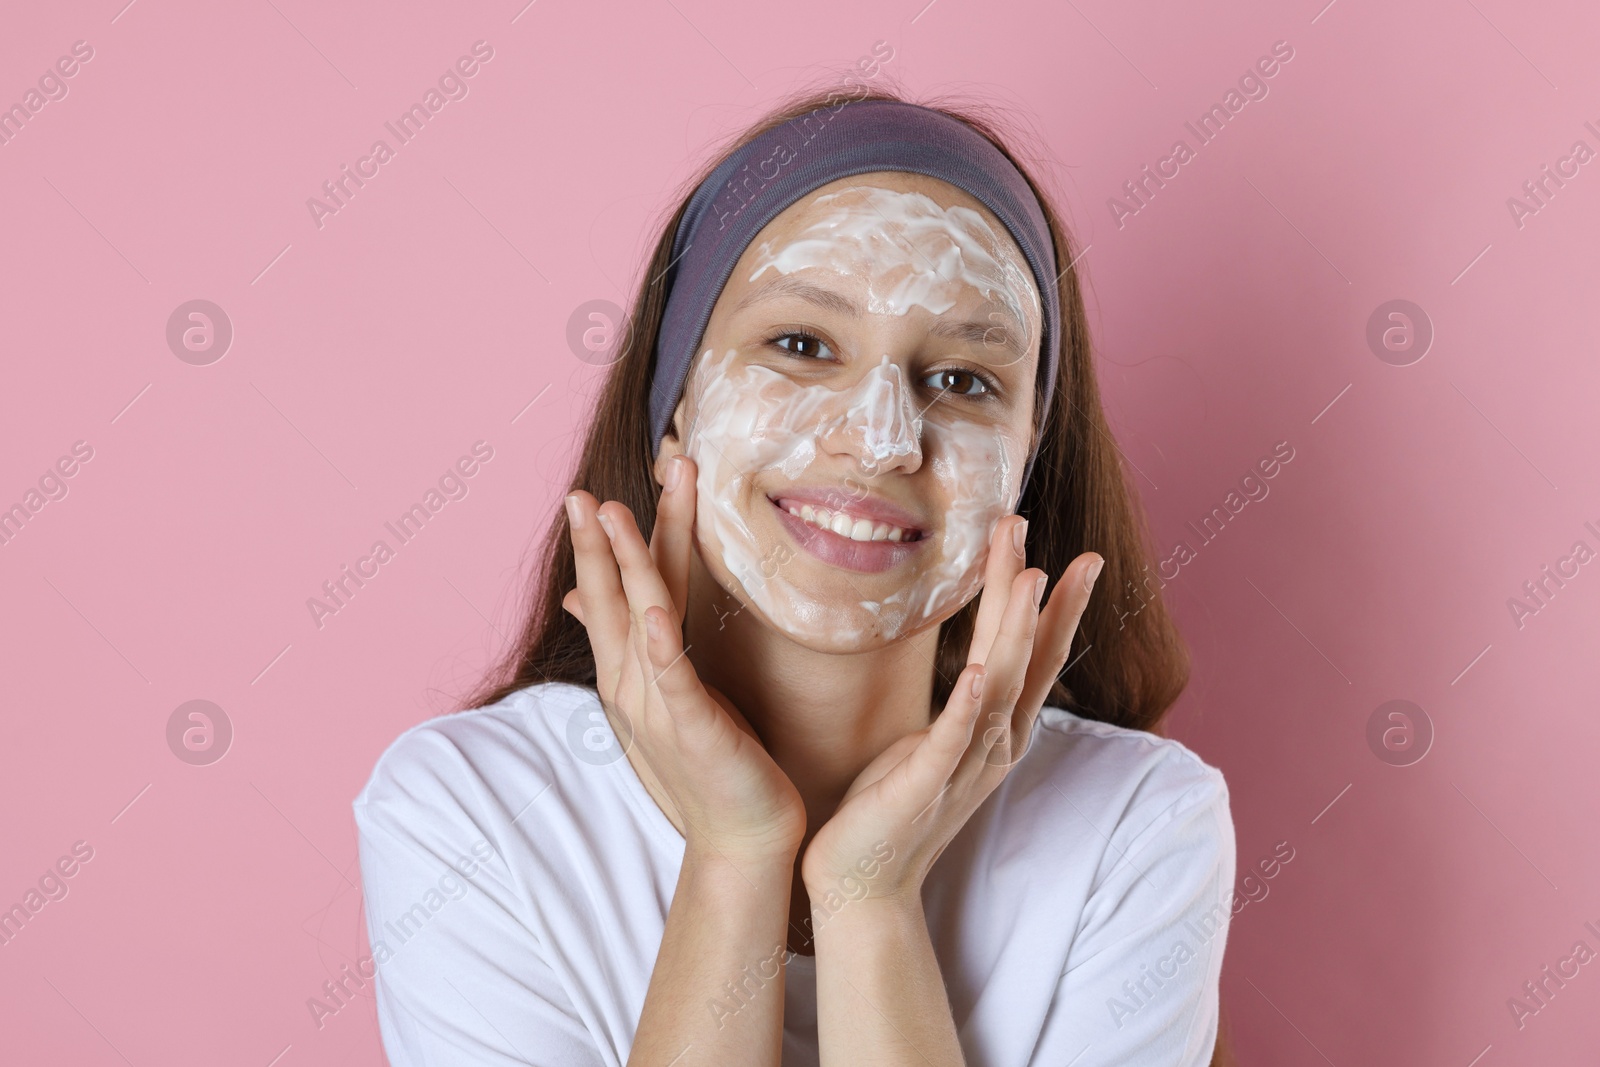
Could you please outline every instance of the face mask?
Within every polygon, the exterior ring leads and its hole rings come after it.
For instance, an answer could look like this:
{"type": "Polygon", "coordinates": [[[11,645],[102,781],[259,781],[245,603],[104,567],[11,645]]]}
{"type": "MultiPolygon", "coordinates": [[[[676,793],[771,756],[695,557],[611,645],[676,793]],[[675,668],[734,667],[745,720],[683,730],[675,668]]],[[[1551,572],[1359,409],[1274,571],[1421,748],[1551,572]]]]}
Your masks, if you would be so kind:
{"type": "Polygon", "coordinates": [[[943,207],[924,194],[867,187],[816,197],[811,206],[827,212],[781,249],[769,241],[760,242],[752,283],[770,268],[785,275],[814,266],[865,277],[868,282],[868,313],[901,315],[918,305],[939,316],[950,310],[968,287],[1005,306],[1022,333],[1022,351],[1033,347],[1024,305],[1043,315],[1029,268],[975,210],[961,206],[943,207]]]}
{"type": "MultiPolygon", "coordinates": [[[[1027,442],[1018,429],[973,417],[960,398],[944,398],[922,406],[922,396],[887,354],[847,389],[801,383],[770,367],[741,362],[735,349],[703,352],[689,383],[692,417],[684,450],[697,464],[701,552],[714,570],[718,563],[770,623],[805,644],[845,649],[873,638],[892,640],[949,616],[980,588],[990,535],[997,520],[1015,508],[1027,442]],[[789,521],[766,496],[807,478],[823,440],[855,457],[859,469],[842,476],[834,456],[827,476],[809,478],[838,491],[828,510],[836,516],[858,501],[900,474],[923,482],[924,542],[885,574],[865,574],[830,564],[796,547],[783,525],[789,521]],[[929,473],[905,474],[903,465],[874,478],[884,464],[907,462],[913,456],[929,473]],[[891,574],[901,581],[885,592],[891,574]]],[[[963,207],[944,208],[923,194],[871,188],[818,197],[812,204],[826,212],[784,246],[758,245],[752,282],[769,269],[786,274],[815,267],[867,280],[869,314],[903,315],[914,306],[942,315],[974,292],[1010,310],[1016,323],[1028,324],[1025,307],[1039,308],[1030,274],[976,211],[963,207]]],[[[837,516],[834,530],[849,530],[837,516]]]]}

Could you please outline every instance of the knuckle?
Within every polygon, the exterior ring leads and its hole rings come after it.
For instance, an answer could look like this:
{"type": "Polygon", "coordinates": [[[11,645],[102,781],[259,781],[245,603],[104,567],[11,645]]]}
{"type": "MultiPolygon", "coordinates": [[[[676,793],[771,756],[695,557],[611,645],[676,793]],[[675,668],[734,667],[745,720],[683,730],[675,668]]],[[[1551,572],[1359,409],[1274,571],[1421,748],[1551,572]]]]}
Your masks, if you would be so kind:
{"type": "Polygon", "coordinates": [[[1038,613],[1031,611],[1025,612],[1018,612],[1014,614],[1002,624],[1002,631],[1008,636],[1017,641],[1030,643],[1036,632],[1038,621],[1038,613]]]}

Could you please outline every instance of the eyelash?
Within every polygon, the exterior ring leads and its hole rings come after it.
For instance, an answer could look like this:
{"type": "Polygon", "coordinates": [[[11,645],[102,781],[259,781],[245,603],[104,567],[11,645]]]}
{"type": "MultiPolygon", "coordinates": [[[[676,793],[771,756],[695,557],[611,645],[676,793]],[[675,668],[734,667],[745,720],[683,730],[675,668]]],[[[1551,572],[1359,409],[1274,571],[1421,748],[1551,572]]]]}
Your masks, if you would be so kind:
{"type": "MultiPolygon", "coordinates": [[[[964,399],[982,402],[994,399],[999,392],[999,384],[991,375],[975,369],[963,367],[950,367],[930,372],[930,375],[951,372],[969,374],[985,388],[982,393],[952,393],[951,395],[964,399]]],[[[799,338],[815,342],[821,346],[827,343],[810,331],[790,329],[778,332],[768,337],[764,343],[782,353],[796,359],[810,359],[815,357],[804,357],[777,343],[787,338],[799,338]]]]}

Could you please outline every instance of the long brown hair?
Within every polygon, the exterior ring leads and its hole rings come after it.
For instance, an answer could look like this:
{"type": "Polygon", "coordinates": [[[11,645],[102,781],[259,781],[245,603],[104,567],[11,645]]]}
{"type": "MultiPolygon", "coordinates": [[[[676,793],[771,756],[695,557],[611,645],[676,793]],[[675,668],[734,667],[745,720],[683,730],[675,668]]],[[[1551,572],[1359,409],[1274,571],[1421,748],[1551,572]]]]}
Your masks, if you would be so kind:
{"type": "MultiPolygon", "coordinates": [[[[1101,404],[1077,270],[1067,266],[1058,280],[1061,313],[1061,361],[1054,395],[1035,404],[1038,455],[1017,512],[1029,518],[1028,559],[1056,580],[1079,553],[1093,549],[1107,560],[1078,630],[1066,668],[1047,701],[1086,718],[1157,733],[1162,719],[1188,683],[1188,654],[1150,576],[1146,529],[1136,495],[1127,484],[1101,404]]],[[[671,261],[672,240],[692,189],[730,153],[769,129],[844,100],[905,100],[895,91],[854,87],[797,95],[732,142],[693,179],[659,236],[579,453],[570,486],[628,505],[646,534],[653,525],[659,489],[653,478],[648,407],[656,341],[665,303],[663,278],[671,261]]],[[[578,583],[565,509],[558,509],[545,537],[527,595],[527,611],[517,639],[463,705],[481,708],[535,683],[557,681],[593,687],[596,671],[585,629],[561,607],[562,597],[578,583]]],[[[1051,203],[979,108],[945,104],[938,109],[961,119],[995,143],[1028,179],[1050,225],[1058,266],[1075,262],[1074,242],[1051,203]]],[[[976,597],[942,625],[934,692],[941,708],[965,663],[977,604],[976,597]]]]}
{"type": "MultiPolygon", "coordinates": [[[[1034,404],[1038,454],[1017,511],[1029,519],[1028,562],[1045,570],[1053,584],[1077,554],[1093,549],[1107,561],[1073,642],[1066,669],[1053,685],[1047,702],[1086,718],[1156,733],[1188,682],[1188,653],[1150,577],[1147,529],[1137,496],[1127,481],[1100,401],[1078,272],[1065,266],[1057,281],[1061,313],[1060,366],[1054,395],[1034,404]]],[[[628,506],[647,535],[654,522],[659,489],[653,478],[648,406],[673,238],[692,191],[730,153],[767,130],[825,107],[861,100],[907,100],[898,92],[854,86],[798,94],[731,142],[687,184],[670,219],[662,226],[577,459],[570,486],[628,506]]],[[[463,706],[482,707],[536,683],[556,681],[594,687],[597,674],[585,629],[562,606],[562,597],[578,583],[565,508],[558,508],[547,532],[527,592],[527,609],[518,637],[463,706]]],[[[1010,158],[1034,189],[1052,234],[1058,267],[1076,262],[1073,239],[1054,207],[979,105],[931,104],[971,125],[1010,158]]],[[[942,707],[965,662],[978,603],[976,597],[941,626],[934,691],[936,707],[942,707]]],[[[1224,1031],[1219,1030],[1212,1066],[1233,1064],[1224,1031]]]]}

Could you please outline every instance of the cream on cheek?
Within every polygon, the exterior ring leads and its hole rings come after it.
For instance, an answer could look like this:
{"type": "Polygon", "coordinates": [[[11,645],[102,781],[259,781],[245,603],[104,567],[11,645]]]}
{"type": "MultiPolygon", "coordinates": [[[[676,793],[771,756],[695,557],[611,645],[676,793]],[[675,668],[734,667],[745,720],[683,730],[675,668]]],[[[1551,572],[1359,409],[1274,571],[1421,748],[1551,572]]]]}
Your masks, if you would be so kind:
{"type": "MultiPolygon", "coordinates": [[[[685,449],[698,466],[699,533],[703,557],[721,563],[746,597],[773,625],[801,641],[853,644],[875,635],[888,641],[948,614],[971,596],[981,584],[989,537],[997,520],[1014,508],[1018,490],[1020,444],[1009,431],[945,414],[916,417],[899,369],[885,358],[848,391],[801,385],[769,367],[738,363],[734,349],[717,358],[709,349],[702,357],[691,383],[693,417],[685,449]],[[829,566],[797,549],[777,521],[755,518],[772,505],[757,485],[763,472],[781,472],[781,485],[798,480],[817,458],[819,441],[838,442],[845,433],[866,477],[877,461],[916,451],[939,488],[925,504],[937,510],[930,543],[902,565],[905,582],[878,600],[863,596],[859,587],[868,578],[829,566]]],[[[865,483],[850,476],[838,487],[841,507],[867,492],[865,483]]]]}
{"type": "Polygon", "coordinates": [[[1014,461],[1022,455],[1022,445],[1006,433],[966,423],[937,426],[930,435],[935,440],[928,459],[948,505],[943,518],[943,539],[940,562],[933,572],[913,586],[907,608],[908,621],[913,626],[944,615],[970,598],[982,584],[990,537],[998,520],[1014,510],[1020,491],[1020,466],[1014,461]]]}

